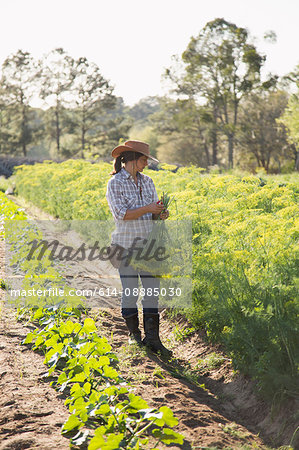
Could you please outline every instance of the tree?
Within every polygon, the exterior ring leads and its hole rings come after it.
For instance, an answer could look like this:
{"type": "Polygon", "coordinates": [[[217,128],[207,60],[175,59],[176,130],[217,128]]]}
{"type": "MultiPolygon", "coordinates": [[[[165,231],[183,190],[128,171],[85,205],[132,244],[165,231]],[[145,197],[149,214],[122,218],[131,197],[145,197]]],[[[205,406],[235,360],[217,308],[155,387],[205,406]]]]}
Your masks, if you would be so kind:
{"type": "Polygon", "coordinates": [[[144,125],[148,125],[148,119],[149,117],[160,109],[159,98],[160,97],[154,96],[149,96],[147,97],[142,99],[129,109],[129,114],[134,120],[135,121],[140,123],[144,125]]]}
{"type": "Polygon", "coordinates": [[[37,68],[30,53],[19,50],[16,54],[9,56],[4,62],[2,66],[2,78],[1,82],[2,94],[2,99],[6,106],[6,113],[10,113],[11,123],[10,131],[12,134],[15,147],[21,147],[23,155],[26,156],[27,152],[27,145],[32,141],[32,131],[30,125],[31,114],[29,102],[33,98],[35,91],[35,82],[39,75],[37,68]]]}
{"type": "Polygon", "coordinates": [[[161,145],[159,149],[159,153],[164,160],[166,158],[168,162],[176,162],[182,164],[197,164],[206,167],[211,165],[211,156],[209,151],[210,137],[210,130],[209,126],[211,118],[205,108],[196,104],[192,98],[186,99],[177,99],[175,100],[165,97],[160,100],[160,110],[151,116],[151,121],[157,134],[161,136],[161,145]]]}
{"type": "MultiPolygon", "coordinates": [[[[238,121],[239,105],[242,98],[247,95],[260,85],[260,70],[265,60],[265,56],[260,55],[254,45],[249,42],[249,36],[247,30],[227,21],[220,17],[207,23],[197,37],[192,37],[188,46],[181,57],[185,66],[183,73],[178,76],[169,68],[165,75],[177,84],[176,92],[193,98],[199,103],[205,103],[213,120],[213,137],[214,141],[213,148],[214,154],[217,153],[217,134],[219,127],[228,140],[228,166],[233,167],[235,137],[238,121]]],[[[270,81],[275,82],[275,78],[270,81]]]]}
{"type": "Polygon", "coordinates": [[[69,101],[71,88],[75,77],[75,60],[70,56],[61,48],[58,48],[53,50],[49,53],[39,62],[42,69],[42,83],[40,91],[40,94],[43,99],[50,103],[51,107],[49,110],[48,128],[52,136],[55,138],[57,155],[59,157],[61,152],[60,143],[63,130],[63,124],[62,122],[66,107],[69,101]]]}
{"type": "Polygon", "coordinates": [[[287,86],[294,86],[298,88],[299,88],[299,64],[298,64],[293,71],[292,71],[286,75],[282,78],[282,81],[286,83],[287,86]]]}
{"type": "MultiPolygon", "coordinates": [[[[288,130],[288,134],[289,142],[293,144],[294,155],[295,161],[295,170],[299,171],[299,90],[297,93],[290,96],[286,110],[282,116],[279,120],[288,130]]],[[[299,89],[299,81],[297,85],[299,89]]]]}
{"type": "Polygon", "coordinates": [[[92,128],[89,132],[88,147],[84,152],[84,157],[92,158],[103,157],[111,159],[111,149],[119,144],[120,140],[125,140],[129,138],[129,131],[132,126],[132,118],[127,115],[128,108],[124,104],[123,97],[116,97],[115,107],[112,109],[108,109],[99,114],[95,117],[95,121],[92,128]]]}
{"type": "Polygon", "coordinates": [[[11,138],[10,132],[9,129],[9,120],[7,100],[7,96],[4,88],[0,83],[0,154],[5,153],[7,153],[9,148],[9,144],[8,143],[11,138]]]}
{"type": "Polygon", "coordinates": [[[287,141],[287,136],[285,127],[277,122],[277,120],[285,110],[288,100],[287,94],[282,91],[276,91],[268,92],[262,91],[262,92],[251,94],[240,108],[240,126],[237,136],[240,153],[241,164],[245,161],[247,166],[252,157],[255,159],[257,167],[263,167],[267,173],[275,161],[280,169],[282,161],[289,158],[291,149],[287,141]]]}
{"type": "Polygon", "coordinates": [[[82,157],[87,140],[87,134],[95,125],[97,117],[104,112],[115,107],[116,103],[116,98],[113,94],[113,88],[105,78],[101,74],[97,64],[89,63],[87,58],[83,57],[74,62],[74,78],[72,86],[72,93],[73,105],[77,114],[73,116],[76,128],[80,129],[81,151],[82,157]]]}

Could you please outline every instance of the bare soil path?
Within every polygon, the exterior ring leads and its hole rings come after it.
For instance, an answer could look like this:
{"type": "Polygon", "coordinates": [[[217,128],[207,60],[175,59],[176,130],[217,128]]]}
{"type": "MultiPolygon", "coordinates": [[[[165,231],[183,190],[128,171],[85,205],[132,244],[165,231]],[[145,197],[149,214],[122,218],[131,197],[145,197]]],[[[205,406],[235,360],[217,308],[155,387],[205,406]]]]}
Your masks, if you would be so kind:
{"type": "Polygon", "coordinates": [[[42,377],[45,372],[45,367],[43,363],[43,357],[20,345],[21,341],[26,335],[29,329],[16,322],[12,311],[2,312],[0,323],[0,389],[1,393],[0,400],[0,449],[42,449],[46,450],[59,449],[69,449],[68,439],[63,438],[61,434],[61,428],[68,414],[67,408],[64,406],[64,402],[42,377]]]}
{"type": "MultiPolygon", "coordinates": [[[[218,346],[207,344],[204,332],[194,332],[185,337],[183,331],[188,325],[184,319],[169,320],[163,311],[161,322],[161,334],[163,342],[174,351],[174,358],[169,362],[140,347],[128,345],[126,327],[118,309],[114,308],[105,309],[92,309],[89,314],[94,317],[101,335],[107,336],[119,358],[119,368],[125,379],[129,380],[139,394],[153,406],[159,407],[165,405],[172,408],[179,421],[176,431],[180,432],[186,437],[182,449],[225,449],[276,448],[280,445],[289,443],[293,427],[288,424],[282,428],[281,418],[288,407],[277,418],[275,422],[270,421],[270,408],[254,394],[252,381],[234,373],[231,362],[218,346]],[[277,440],[279,430],[281,435],[277,440]]],[[[60,435],[61,427],[68,415],[64,402],[50,385],[41,377],[46,370],[41,355],[34,353],[25,346],[18,345],[30,329],[16,321],[13,311],[2,308],[0,319],[0,449],[69,449],[69,441],[60,435]]],[[[40,218],[42,213],[33,207],[25,206],[26,214],[40,218]]],[[[4,247],[0,240],[0,266],[3,270],[4,247]]],[[[24,203],[14,197],[15,201],[24,207],[24,203]]],[[[179,448],[177,445],[166,448],[179,448]]],[[[87,273],[92,269],[85,267],[87,273]]]]}
{"type": "MultiPolygon", "coordinates": [[[[61,436],[61,428],[68,413],[63,400],[59,396],[41,376],[46,372],[42,356],[33,352],[26,347],[20,344],[31,329],[16,321],[14,310],[4,308],[4,291],[0,289],[0,450],[7,450],[12,449],[16,450],[31,449],[47,450],[58,449],[64,450],[69,448],[69,441],[61,436]]],[[[4,278],[4,242],[0,240],[0,278],[4,278]]]]}

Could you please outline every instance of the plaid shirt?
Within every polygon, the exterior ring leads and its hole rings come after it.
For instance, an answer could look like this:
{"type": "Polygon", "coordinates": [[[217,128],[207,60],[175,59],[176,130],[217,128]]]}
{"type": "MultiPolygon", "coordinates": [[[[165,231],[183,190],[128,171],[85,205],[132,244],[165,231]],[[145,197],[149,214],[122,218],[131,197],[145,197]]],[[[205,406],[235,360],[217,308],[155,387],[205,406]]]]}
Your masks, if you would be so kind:
{"type": "Polygon", "coordinates": [[[112,243],[121,245],[125,248],[130,248],[135,238],[138,237],[145,238],[152,229],[152,213],[147,213],[135,220],[123,220],[128,209],[135,209],[158,201],[158,196],[152,179],[148,176],[137,172],[137,186],[131,174],[123,168],[108,181],[106,197],[116,225],[116,229],[112,234],[112,243]]]}

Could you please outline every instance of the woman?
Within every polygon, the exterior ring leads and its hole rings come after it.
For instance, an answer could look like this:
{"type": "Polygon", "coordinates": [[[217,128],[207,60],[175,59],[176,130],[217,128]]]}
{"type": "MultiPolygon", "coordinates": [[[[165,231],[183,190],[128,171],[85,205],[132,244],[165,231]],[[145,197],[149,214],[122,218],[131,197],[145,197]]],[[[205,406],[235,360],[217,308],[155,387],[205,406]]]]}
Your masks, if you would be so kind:
{"type": "MultiPolygon", "coordinates": [[[[151,221],[160,218],[165,221],[169,216],[169,211],[163,211],[163,205],[157,204],[158,198],[153,181],[149,176],[142,174],[143,170],[148,164],[148,158],[157,162],[159,161],[149,154],[149,145],[141,141],[129,140],[113,149],[111,157],[115,158],[113,176],[108,183],[106,197],[116,224],[116,229],[112,235],[112,244],[116,244],[126,250],[130,249],[134,241],[140,235],[146,236],[151,230],[151,221]]],[[[159,279],[154,277],[148,272],[136,269],[129,265],[121,264],[119,270],[122,286],[121,312],[130,333],[129,342],[143,343],[155,352],[161,352],[170,356],[171,352],[164,347],[159,336],[159,328],[158,295],[160,284],[159,279]],[[139,277],[145,292],[142,302],[145,338],[141,342],[141,333],[139,326],[137,303],[139,294],[138,283],[139,277]]]]}

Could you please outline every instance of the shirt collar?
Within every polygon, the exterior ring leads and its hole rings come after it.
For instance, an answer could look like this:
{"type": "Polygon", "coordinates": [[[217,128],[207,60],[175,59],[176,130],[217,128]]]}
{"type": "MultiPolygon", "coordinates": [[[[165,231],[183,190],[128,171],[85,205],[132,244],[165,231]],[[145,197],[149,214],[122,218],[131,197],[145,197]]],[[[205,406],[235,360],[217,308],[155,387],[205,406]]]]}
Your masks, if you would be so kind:
{"type": "MultiPolygon", "coordinates": [[[[134,180],[131,174],[123,167],[122,168],[120,172],[122,176],[126,179],[132,179],[134,182],[134,180]]],[[[141,176],[140,172],[137,172],[137,178],[141,178],[141,176]]]]}

